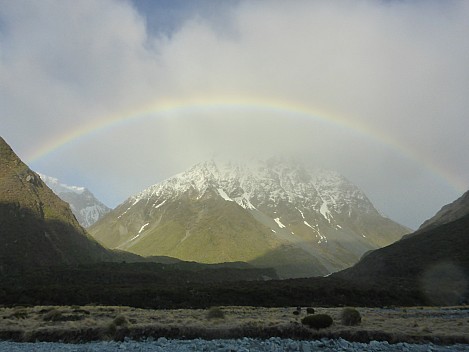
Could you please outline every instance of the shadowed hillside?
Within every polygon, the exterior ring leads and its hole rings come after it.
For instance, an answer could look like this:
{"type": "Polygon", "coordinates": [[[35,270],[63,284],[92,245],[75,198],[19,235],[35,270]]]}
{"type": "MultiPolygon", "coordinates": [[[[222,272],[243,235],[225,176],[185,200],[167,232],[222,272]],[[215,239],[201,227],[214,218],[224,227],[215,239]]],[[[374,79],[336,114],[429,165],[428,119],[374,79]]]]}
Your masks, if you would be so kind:
{"type": "Polygon", "coordinates": [[[417,234],[409,236],[389,246],[372,252],[364,256],[361,261],[351,268],[338,273],[332,276],[355,281],[372,283],[391,288],[401,285],[420,289],[429,304],[456,304],[467,302],[469,298],[468,292],[469,272],[469,214],[455,221],[425,230],[421,230],[417,234]]]}
{"type": "Polygon", "coordinates": [[[459,198],[453,202],[444,206],[431,218],[427,220],[420,226],[419,231],[424,230],[448,223],[456,220],[464,216],[469,214],[469,191],[467,191],[459,198]]]}
{"type": "Polygon", "coordinates": [[[5,267],[67,264],[88,263],[111,259],[113,254],[92,239],[78,223],[67,203],[59,199],[42,181],[39,176],[28,168],[16,155],[4,140],[0,137],[0,216],[1,230],[0,263],[5,267]]]}

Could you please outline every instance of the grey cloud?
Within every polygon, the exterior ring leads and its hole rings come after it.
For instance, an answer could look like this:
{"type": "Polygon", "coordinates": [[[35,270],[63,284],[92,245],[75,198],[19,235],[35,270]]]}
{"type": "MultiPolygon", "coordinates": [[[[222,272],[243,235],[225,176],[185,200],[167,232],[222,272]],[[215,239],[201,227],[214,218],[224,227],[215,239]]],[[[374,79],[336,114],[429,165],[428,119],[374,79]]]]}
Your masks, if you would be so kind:
{"type": "Polygon", "coordinates": [[[80,126],[106,117],[130,115],[146,106],[170,99],[186,105],[202,101],[212,103],[239,102],[238,108],[184,109],[167,112],[108,128],[66,146],[31,165],[44,173],[65,179],[66,183],[85,184],[112,206],[139,190],[214,154],[266,156],[277,153],[298,155],[309,163],[337,169],[359,185],[382,210],[394,219],[415,227],[468,186],[469,166],[463,151],[468,150],[469,72],[469,5],[463,1],[293,1],[234,1],[219,7],[177,5],[171,24],[155,24],[166,5],[135,4],[121,1],[84,1],[77,2],[44,1],[38,2],[2,2],[0,17],[0,96],[1,134],[25,157],[34,149],[80,126]],[[435,165],[459,181],[459,189],[454,189],[427,164],[435,165]],[[248,102],[286,106],[284,110],[246,108],[248,102]],[[323,113],[322,120],[288,111],[297,108],[323,113]],[[336,124],[326,120],[335,116],[343,121],[336,124]],[[158,16],[151,16],[151,11],[158,11],[158,16]]]}

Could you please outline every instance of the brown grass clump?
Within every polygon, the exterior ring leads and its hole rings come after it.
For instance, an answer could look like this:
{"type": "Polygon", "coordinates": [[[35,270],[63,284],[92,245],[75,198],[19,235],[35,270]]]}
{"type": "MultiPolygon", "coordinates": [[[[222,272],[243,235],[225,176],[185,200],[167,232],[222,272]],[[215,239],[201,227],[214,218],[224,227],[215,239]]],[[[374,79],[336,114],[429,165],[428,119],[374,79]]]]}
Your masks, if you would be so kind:
{"type": "Polygon", "coordinates": [[[360,324],[361,322],[361,316],[358,310],[357,310],[353,308],[344,308],[341,313],[341,323],[347,326],[355,326],[360,324]]]}
{"type": "Polygon", "coordinates": [[[53,309],[44,314],[43,319],[45,321],[61,321],[63,318],[62,312],[56,309],[53,309]]]}
{"type": "Polygon", "coordinates": [[[27,319],[28,317],[28,313],[25,309],[21,308],[16,310],[11,314],[10,318],[19,319],[27,319]]]}
{"type": "MultiPolygon", "coordinates": [[[[74,310],[70,312],[67,312],[70,314],[66,314],[66,312],[58,309],[50,309],[52,310],[45,311],[45,313],[42,318],[42,320],[51,322],[55,322],[76,321],[83,320],[85,317],[82,311],[80,310],[74,310]]],[[[88,314],[90,314],[89,311],[88,314]]]]}

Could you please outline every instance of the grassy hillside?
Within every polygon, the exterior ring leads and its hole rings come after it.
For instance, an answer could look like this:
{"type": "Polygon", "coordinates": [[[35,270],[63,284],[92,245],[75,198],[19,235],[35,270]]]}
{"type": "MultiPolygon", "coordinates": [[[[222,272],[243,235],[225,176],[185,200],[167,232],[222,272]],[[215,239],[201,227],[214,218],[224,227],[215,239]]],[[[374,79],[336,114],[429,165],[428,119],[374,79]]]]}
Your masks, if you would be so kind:
{"type": "Polygon", "coordinates": [[[122,238],[136,238],[116,247],[143,256],[167,256],[202,263],[217,263],[233,261],[241,261],[248,262],[258,267],[274,267],[282,277],[304,277],[328,273],[317,260],[301,249],[288,246],[266,226],[257,221],[251,214],[233,202],[228,202],[217,196],[195,200],[166,202],[164,210],[159,209],[145,210],[145,205],[136,204],[132,215],[125,214],[120,217],[115,215],[126,211],[122,208],[109,214],[93,226],[89,230],[98,241],[111,248],[122,242],[122,238]],[[145,223],[150,223],[140,235],[139,231],[145,223]],[[142,207],[140,212],[137,207],[142,207]]]}
{"type": "Polygon", "coordinates": [[[0,266],[5,267],[65,264],[96,262],[109,259],[112,255],[81,228],[67,204],[58,198],[41,180],[39,176],[28,168],[15,154],[4,140],[0,138],[0,218],[1,230],[0,237],[2,244],[0,248],[0,266]]]}

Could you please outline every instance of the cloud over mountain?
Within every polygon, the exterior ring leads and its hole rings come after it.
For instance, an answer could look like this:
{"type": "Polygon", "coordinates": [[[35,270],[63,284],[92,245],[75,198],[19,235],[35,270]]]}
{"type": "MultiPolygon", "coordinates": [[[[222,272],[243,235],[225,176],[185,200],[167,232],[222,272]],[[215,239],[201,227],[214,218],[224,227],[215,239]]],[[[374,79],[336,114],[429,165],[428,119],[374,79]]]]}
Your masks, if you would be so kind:
{"type": "Polygon", "coordinates": [[[65,139],[79,129],[92,130],[107,123],[111,126],[87,135],[32,163],[32,167],[75,184],[84,184],[107,203],[116,204],[129,195],[217,152],[250,154],[283,152],[302,155],[312,163],[337,169],[360,185],[386,213],[404,223],[415,226],[467,187],[469,167],[461,150],[468,150],[467,129],[469,59],[469,5],[463,1],[366,1],[344,2],[302,1],[271,1],[267,2],[235,1],[212,7],[205,0],[199,8],[176,1],[173,7],[162,1],[156,4],[106,0],[85,2],[43,1],[39,2],[1,1],[0,26],[0,110],[2,133],[26,159],[52,141],[65,139]],[[155,111],[169,102],[187,108],[161,111],[120,124],[113,124],[119,117],[139,116],[138,111],[155,111]],[[179,13],[171,23],[162,21],[163,14],[179,13]],[[284,110],[269,108],[269,103],[284,106],[284,110]],[[308,111],[306,115],[296,114],[294,109],[308,111]],[[190,108],[199,102],[204,108],[190,108]]]}

